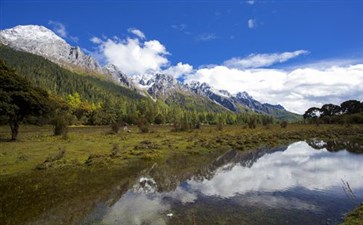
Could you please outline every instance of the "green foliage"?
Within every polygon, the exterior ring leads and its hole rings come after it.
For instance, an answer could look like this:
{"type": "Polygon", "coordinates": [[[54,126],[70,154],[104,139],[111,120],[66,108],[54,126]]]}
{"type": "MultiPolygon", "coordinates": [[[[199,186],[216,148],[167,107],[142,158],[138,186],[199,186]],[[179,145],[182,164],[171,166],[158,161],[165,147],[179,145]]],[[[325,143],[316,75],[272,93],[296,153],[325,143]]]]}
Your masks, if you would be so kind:
{"type": "Polygon", "coordinates": [[[164,119],[163,115],[159,113],[155,118],[154,121],[155,124],[163,124],[164,123],[164,119]]]}
{"type": "Polygon", "coordinates": [[[148,133],[149,131],[149,125],[150,125],[148,121],[146,121],[148,120],[144,118],[140,118],[137,125],[138,125],[138,127],[141,133],[148,133]]]}
{"type": "Polygon", "coordinates": [[[349,100],[344,102],[339,106],[332,104],[324,104],[321,108],[313,107],[309,108],[303,115],[304,118],[307,122],[319,124],[324,123],[333,123],[348,124],[352,123],[361,124],[363,123],[363,103],[356,100],[349,100]]]}
{"type": "Polygon", "coordinates": [[[266,126],[273,123],[274,121],[272,116],[265,116],[267,117],[262,117],[262,125],[265,126],[266,126]]]}
{"type": "MultiPolygon", "coordinates": [[[[107,80],[107,78],[100,75],[97,77],[91,75],[79,74],[66,70],[42,57],[27,53],[13,50],[7,47],[0,45],[0,58],[13,67],[24,77],[31,78],[32,85],[43,89],[55,96],[57,104],[53,107],[57,109],[60,107],[65,108],[72,115],[68,122],[70,124],[101,125],[110,125],[114,132],[119,131],[119,125],[116,120],[121,120],[129,124],[138,124],[141,117],[146,119],[149,124],[153,123],[158,124],[174,124],[174,130],[186,130],[193,129],[203,124],[247,124],[251,119],[255,125],[262,124],[274,123],[272,117],[264,114],[258,114],[241,108],[240,113],[231,112],[220,106],[200,96],[182,93],[176,93],[163,100],[154,101],[148,98],[142,96],[133,90],[118,85],[107,80]]],[[[0,98],[4,108],[10,108],[15,106],[11,105],[4,105],[8,96],[4,93],[0,98]]],[[[273,112],[279,118],[286,117],[286,112],[277,110],[273,112]]],[[[0,123],[4,118],[0,117],[0,123]]]]}
{"type": "Polygon", "coordinates": [[[67,136],[69,121],[69,114],[68,116],[66,111],[65,113],[64,111],[62,112],[57,112],[53,119],[52,123],[54,127],[54,135],[62,135],[65,137],[67,136]]]}
{"type": "Polygon", "coordinates": [[[120,115],[117,115],[113,120],[111,123],[111,131],[116,134],[119,133],[121,127],[123,123],[123,121],[120,115]]]}
{"type": "Polygon", "coordinates": [[[251,129],[255,129],[256,127],[256,118],[255,117],[251,117],[250,119],[249,117],[248,123],[248,127],[251,129]]]}
{"type": "Polygon", "coordinates": [[[349,100],[342,103],[341,104],[341,111],[345,114],[351,114],[358,113],[363,111],[363,102],[360,102],[356,100],[349,100]]]}
{"type": "Polygon", "coordinates": [[[17,139],[19,124],[21,122],[27,117],[32,116],[42,116],[47,114],[52,111],[50,100],[47,92],[39,88],[34,87],[25,79],[17,75],[15,71],[6,66],[4,62],[0,59],[0,114],[6,117],[6,121],[7,120],[12,132],[12,141],[17,139]]]}

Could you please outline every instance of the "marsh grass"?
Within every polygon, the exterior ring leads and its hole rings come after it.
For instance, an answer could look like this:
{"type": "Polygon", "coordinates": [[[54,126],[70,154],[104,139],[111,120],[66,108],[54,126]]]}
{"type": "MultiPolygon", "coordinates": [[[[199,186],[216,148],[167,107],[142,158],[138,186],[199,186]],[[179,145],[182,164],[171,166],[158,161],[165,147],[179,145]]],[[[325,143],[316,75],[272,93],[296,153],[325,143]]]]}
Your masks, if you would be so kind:
{"type": "MultiPolygon", "coordinates": [[[[343,125],[319,125],[290,124],[284,129],[278,124],[267,126],[269,127],[259,126],[253,129],[246,129],[242,126],[223,126],[223,130],[219,130],[217,126],[211,126],[205,125],[197,129],[185,131],[171,132],[173,126],[158,125],[150,126],[153,132],[146,133],[138,132],[138,127],[133,126],[129,127],[133,132],[125,132],[109,135],[110,128],[106,126],[90,127],[68,127],[68,139],[53,135],[51,126],[38,127],[34,126],[22,126],[19,135],[19,140],[16,142],[0,141],[0,176],[20,173],[32,170],[38,165],[47,161],[52,161],[51,168],[85,165],[90,156],[104,155],[108,157],[99,157],[98,161],[104,161],[102,165],[120,165],[127,164],[130,159],[161,160],[172,153],[191,154],[203,155],[221,148],[234,148],[242,151],[265,147],[272,147],[289,143],[293,141],[304,140],[311,138],[333,139],[342,137],[363,143],[363,127],[354,125],[347,127],[343,125]],[[53,161],[49,159],[57,158],[60,153],[60,149],[66,149],[66,154],[62,154],[62,158],[53,161]]],[[[3,126],[0,129],[0,140],[10,139],[9,127],[3,126]]]]}
{"type": "Polygon", "coordinates": [[[363,203],[361,203],[361,205],[347,215],[344,222],[340,225],[362,225],[363,223],[363,203]]]}
{"type": "MultiPolygon", "coordinates": [[[[5,217],[6,224],[23,224],[31,218],[37,217],[43,213],[44,209],[51,207],[57,207],[59,218],[64,218],[63,224],[76,224],[77,219],[83,218],[96,202],[100,199],[108,199],[115,189],[120,190],[112,199],[119,199],[123,192],[133,183],[135,178],[143,168],[148,168],[152,165],[158,165],[166,177],[172,177],[176,175],[186,178],[188,174],[193,174],[205,165],[209,165],[218,156],[231,149],[236,149],[242,151],[254,150],[258,148],[267,148],[289,144],[293,141],[306,140],[312,138],[331,140],[338,138],[355,141],[363,145],[363,127],[354,125],[347,127],[343,125],[314,125],[290,124],[285,128],[281,128],[279,123],[268,127],[258,126],[253,129],[241,126],[224,126],[222,131],[218,131],[217,127],[204,125],[197,129],[175,132],[171,132],[173,127],[164,125],[150,126],[153,132],[143,133],[138,131],[138,127],[132,126],[128,128],[133,132],[120,131],[120,133],[110,135],[110,126],[86,127],[69,127],[68,137],[65,141],[61,136],[54,136],[52,127],[21,126],[18,142],[6,142],[10,137],[9,127],[0,127],[0,194],[0,203],[7,202],[0,211],[0,220],[5,217]],[[34,168],[43,164],[49,164],[43,169],[39,170],[34,168]],[[66,216],[72,213],[72,217],[66,216]]],[[[349,216],[347,221],[353,221],[356,216],[361,222],[362,209],[349,216]]],[[[161,187],[166,190],[173,186],[161,187]]],[[[152,174],[156,180],[158,175],[152,174]]],[[[349,222],[348,224],[360,224],[349,222]]]]}

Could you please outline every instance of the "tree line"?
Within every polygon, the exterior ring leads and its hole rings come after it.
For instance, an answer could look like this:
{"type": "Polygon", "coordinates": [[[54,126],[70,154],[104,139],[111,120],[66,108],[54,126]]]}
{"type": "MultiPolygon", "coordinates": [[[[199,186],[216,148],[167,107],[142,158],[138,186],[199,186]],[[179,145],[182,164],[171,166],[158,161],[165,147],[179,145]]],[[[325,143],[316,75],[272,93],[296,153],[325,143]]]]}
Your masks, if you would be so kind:
{"type": "Polygon", "coordinates": [[[238,113],[234,113],[226,110],[217,112],[210,111],[189,105],[188,108],[183,108],[182,105],[174,103],[168,104],[161,100],[154,101],[145,97],[137,97],[123,96],[106,89],[101,90],[110,97],[100,99],[98,93],[93,94],[98,98],[88,98],[86,93],[81,94],[76,91],[72,93],[58,95],[51,91],[47,91],[35,85],[23,76],[20,76],[14,69],[10,68],[0,59],[0,122],[10,124],[12,141],[17,139],[17,137],[20,123],[41,124],[52,124],[54,127],[54,134],[61,134],[66,132],[67,126],[72,124],[79,125],[110,125],[114,131],[118,131],[119,127],[125,124],[134,124],[139,126],[141,130],[146,131],[149,124],[170,124],[175,131],[193,129],[197,129],[203,124],[215,124],[221,126],[225,124],[247,124],[252,128],[258,124],[262,124],[266,125],[275,122],[272,116],[250,112],[238,113]]]}
{"type": "Polygon", "coordinates": [[[329,104],[325,104],[320,108],[316,107],[312,107],[305,111],[303,115],[304,120],[310,123],[363,123],[363,102],[356,100],[350,100],[342,102],[340,105],[329,104]]]}

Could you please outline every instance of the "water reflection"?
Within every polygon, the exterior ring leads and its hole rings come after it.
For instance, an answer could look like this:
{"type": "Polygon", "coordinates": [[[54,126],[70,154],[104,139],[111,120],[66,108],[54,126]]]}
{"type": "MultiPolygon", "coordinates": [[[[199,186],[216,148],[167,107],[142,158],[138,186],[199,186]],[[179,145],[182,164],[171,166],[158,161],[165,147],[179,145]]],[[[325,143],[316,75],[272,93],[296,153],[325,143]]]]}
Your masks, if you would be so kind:
{"type": "Polygon", "coordinates": [[[328,191],[337,187],[340,188],[342,184],[342,179],[350,184],[352,191],[363,188],[363,174],[358,172],[363,170],[363,156],[358,156],[345,151],[341,151],[332,153],[324,149],[315,152],[306,142],[298,142],[290,145],[284,152],[275,152],[271,154],[267,154],[258,159],[251,167],[245,167],[237,165],[227,171],[223,167],[219,169],[213,178],[209,180],[197,181],[195,180],[187,181],[193,190],[199,191],[205,195],[214,195],[222,197],[231,197],[237,194],[242,194],[255,191],[262,192],[267,192],[286,191],[293,188],[302,187],[311,190],[323,190],[328,191]]]}
{"type": "Polygon", "coordinates": [[[273,219],[265,220],[270,222],[264,224],[289,224],[290,218],[295,218],[294,224],[319,224],[323,223],[336,224],[340,222],[342,215],[360,203],[363,199],[363,155],[353,154],[347,151],[330,152],[324,148],[324,142],[316,143],[320,149],[314,149],[306,142],[296,142],[284,148],[256,151],[248,154],[231,151],[218,158],[215,162],[188,180],[181,180],[179,186],[174,190],[167,192],[158,192],[158,185],[162,186],[162,182],[170,182],[170,176],[155,181],[152,177],[141,177],[136,184],[111,207],[104,211],[104,215],[98,219],[99,224],[191,224],[187,214],[195,210],[201,220],[200,224],[212,224],[220,218],[230,220],[230,224],[243,224],[242,219],[248,224],[260,223],[266,221],[262,218],[274,215],[273,219]],[[257,215],[255,209],[259,209],[257,215]]]}
{"type": "Polygon", "coordinates": [[[136,194],[132,192],[128,192],[117,202],[105,216],[102,221],[103,224],[150,224],[161,225],[166,224],[165,218],[162,213],[170,209],[170,204],[163,202],[159,195],[154,196],[143,193],[136,194]]]}

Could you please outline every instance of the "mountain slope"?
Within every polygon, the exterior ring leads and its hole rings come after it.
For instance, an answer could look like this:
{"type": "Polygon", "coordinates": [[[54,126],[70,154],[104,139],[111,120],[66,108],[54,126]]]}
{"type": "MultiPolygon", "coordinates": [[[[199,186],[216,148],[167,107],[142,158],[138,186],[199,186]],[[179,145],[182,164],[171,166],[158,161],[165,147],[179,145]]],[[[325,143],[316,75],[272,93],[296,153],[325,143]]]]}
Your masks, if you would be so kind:
{"type": "Polygon", "coordinates": [[[143,98],[144,97],[129,89],[96,77],[88,76],[82,76],[80,75],[65,69],[39,56],[21,51],[17,51],[5,46],[0,45],[0,59],[4,60],[5,63],[16,69],[19,74],[28,78],[33,84],[59,96],[66,96],[75,92],[79,93],[83,99],[92,102],[104,102],[113,98],[120,98],[131,101],[143,98]]]}
{"type": "Polygon", "coordinates": [[[199,95],[204,96],[228,109],[234,112],[246,111],[247,108],[255,112],[260,113],[271,115],[278,119],[283,120],[287,120],[292,121],[301,119],[300,115],[289,112],[280,105],[273,105],[266,103],[263,104],[256,100],[246,92],[240,92],[235,95],[230,94],[227,90],[218,90],[213,88],[206,83],[195,82],[191,82],[188,86],[193,92],[199,95]]]}
{"type": "Polygon", "coordinates": [[[20,50],[38,55],[43,56],[53,62],[71,69],[81,70],[83,72],[87,72],[102,73],[102,68],[95,59],[87,55],[78,47],[74,47],[70,45],[50,30],[43,26],[31,25],[27,25],[25,26],[17,26],[13,28],[0,31],[0,43],[1,43],[17,50],[20,50]]]}
{"type": "MultiPolygon", "coordinates": [[[[123,102],[133,108],[138,104],[139,100],[147,100],[149,99],[133,89],[115,84],[115,83],[92,76],[83,76],[70,71],[59,66],[39,56],[33,54],[15,50],[6,46],[0,45],[0,58],[8,65],[14,68],[21,75],[29,79],[34,85],[44,89],[54,94],[65,97],[76,92],[80,95],[82,99],[94,103],[119,102],[123,102]]],[[[193,95],[191,96],[182,92],[175,91],[163,100],[168,106],[179,107],[186,110],[194,110],[198,112],[226,112],[225,108],[211,102],[207,99],[193,95]]],[[[130,83],[131,86],[135,84],[130,83]]],[[[133,82],[129,80],[127,82],[133,82]]]]}
{"type": "MultiPolygon", "coordinates": [[[[222,112],[227,110],[233,112],[248,112],[250,111],[265,114],[272,115],[279,119],[294,120],[301,117],[286,110],[280,105],[263,104],[257,101],[246,92],[242,92],[232,95],[226,90],[217,90],[205,83],[194,82],[187,84],[178,81],[172,76],[165,74],[145,74],[141,76],[130,77],[123,73],[115,66],[111,64],[101,67],[97,60],[86,54],[78,47],[73,47],[52,31],[43,26],[31,25],[26,25],[0,31],[0,43],[10,48],[34,54],[45,58],[62,67],[73,71],[72,75],[66,75],[72,77],[69,82],[63,75],[71,72],[67,70],[58,71],[61,70],[49,64],[49,68],[43,65],[33,65],[28,61],[24,59],[25,66],[18,65],[20,60],[32,56],[28,55],[21,55],[19,60],[15,56],[8,62],[25,74],[32,74],[34,81],[48,90],[58,94],[62,94],[77,90],[85,95],[86,99],[94,100],[94,96],[99,96],[96,89],[89,88],[85,88],[89,82],[119,91],[128,96],[138,96],[143,95],[154,100],[162,100],[169,105],[176,105],[188,109],[195,109],[216,112],[222,112]],[[79,74],[94,75],[98,78],[88,76],[87,78],[78,78],[79,74]],[[116,85],[112,85],[104,80],[113,81],[116,85]],[[124,89],[115,87],[121,85],[124,89]],[[32,67],[35,71],[29,71],[32,67]]],[[[41,62],[39,58],[34,61],[41,62]]],[[[10,53],[6,49],[5,52],[10,53]]]]}

